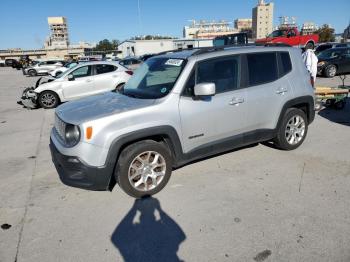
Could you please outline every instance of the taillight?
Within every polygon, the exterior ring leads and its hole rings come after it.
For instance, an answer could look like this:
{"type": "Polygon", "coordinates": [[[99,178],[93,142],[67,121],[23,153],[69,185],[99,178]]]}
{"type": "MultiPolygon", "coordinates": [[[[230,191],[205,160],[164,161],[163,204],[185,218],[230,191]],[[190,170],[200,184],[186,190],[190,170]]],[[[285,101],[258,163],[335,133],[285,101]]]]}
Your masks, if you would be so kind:
{"type": "Polygon", "coordinates": [[[128,73],[126,74],[133,75],[133,71],[129,70],[128,70],[124,72],[128,73]]]}

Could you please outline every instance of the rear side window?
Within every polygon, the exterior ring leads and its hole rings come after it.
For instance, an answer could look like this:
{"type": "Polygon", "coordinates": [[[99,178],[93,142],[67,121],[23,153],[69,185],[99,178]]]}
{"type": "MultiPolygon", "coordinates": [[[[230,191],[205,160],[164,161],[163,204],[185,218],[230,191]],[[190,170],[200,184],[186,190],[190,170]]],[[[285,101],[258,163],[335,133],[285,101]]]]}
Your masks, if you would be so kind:
{"type": "Polygon", "coordinates": [[[104,64],[99,64],[97,65],[96,66],[96,73],[99,74],[109,73],[114,71],[118,68],[112,65],[104,64]]]}
{"type": "Polygon", "coordinates": [[[287,52],[279,52],[279,77],[281,77],[289,73],[292,69],[292,65],[289,53],[287,52]]]}
{"type": "Polygon", "coordinates": [[[270,53],[259,53],[247,54],[248,73],[249,77],[249,86],[259,85],[262,84],[274,81],[278,78],[277,65],[276,55],[275,51],[270,53]]]}

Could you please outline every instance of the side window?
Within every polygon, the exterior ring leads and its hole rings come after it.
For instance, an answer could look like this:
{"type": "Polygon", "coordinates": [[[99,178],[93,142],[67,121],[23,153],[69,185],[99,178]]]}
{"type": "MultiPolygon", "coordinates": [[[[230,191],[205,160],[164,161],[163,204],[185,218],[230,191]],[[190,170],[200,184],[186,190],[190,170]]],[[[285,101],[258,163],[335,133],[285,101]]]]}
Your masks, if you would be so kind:
{"type": "Polygon", "coordinates": [[[98,64],[100,65],[96,65],[96,73],[99,74],[109,73],[114,71],[118,68],[112,65],[104,64],[98,64]]]}
{"type": "Polygon", "coordinates": [[[47,61],[47,65],[53,65],[57,63],[57,61],[47,61]]]}
{"type": "Polygon", "coordinates": [[[279,77],[281,77],[287,74],[292,70],[292,66],[290,56],[288,52],[279,52],[279,77]]]}
{"type": "Polygon", "coordinates": [[[91,66],[85,66],[81,67],[73,71],[72,74],[75,77],[73,78],[77,78],[89,76],[91,75],[91,66]]]}
{"type": "Polygon", "coordinates": [[[259,53],[247,54],[247,58],[249,77],[249,86],[252,86],[266,83],[274,81],[278,78],[277,73],[277,69],[276,52],[271,52],[269,53],[259,53]]]}
{"type": "Polygon", "coordinates": [[[216,93],[221,93],[234,90],[238,88],[239,70],[239,56],[228,57],[222,58],[201,62],[198,64],[197,71],[197,75],[196,84],[201,83],[208,82],[215,83],[216,87],[216,93]]]}

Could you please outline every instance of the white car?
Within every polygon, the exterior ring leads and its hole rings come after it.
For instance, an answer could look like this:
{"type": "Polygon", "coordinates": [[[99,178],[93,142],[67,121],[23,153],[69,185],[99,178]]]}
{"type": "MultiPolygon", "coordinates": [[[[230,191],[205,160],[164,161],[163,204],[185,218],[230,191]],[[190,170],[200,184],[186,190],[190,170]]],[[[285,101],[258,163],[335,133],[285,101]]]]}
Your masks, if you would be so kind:
{"type": "Polygon", "coordinates": [[[52,76],[55,77],[56,77],[60,75],[62,73],[74,67],[79,63],[75,62],[70,62],[72,63],[68,63],[61,67],[59,67],[48,73],[52,76]]]}
{"type": "Polygon", "coordinates": [[[116,62],[90,62],[79,64],[60,75],[59,77],[49,82],[43,83],[33,90],[32,93],[35,97],[37,104],[44,108],[55,108],[59,103],[77,99],[88,96],[120,89],[129,79],[133,73],[133,72],[116,62]]]}
{"type": "Polygon", "coordinates": [[[64,63],[64,61],[60,60],[48,60],[46,61],[42,61],[38,63],[33,66],[28,67],[23,70],[23,74],[33,76],[35,76],[39,74],[47,74],[53,70],[59,67],[62,67],[64,63]]]}

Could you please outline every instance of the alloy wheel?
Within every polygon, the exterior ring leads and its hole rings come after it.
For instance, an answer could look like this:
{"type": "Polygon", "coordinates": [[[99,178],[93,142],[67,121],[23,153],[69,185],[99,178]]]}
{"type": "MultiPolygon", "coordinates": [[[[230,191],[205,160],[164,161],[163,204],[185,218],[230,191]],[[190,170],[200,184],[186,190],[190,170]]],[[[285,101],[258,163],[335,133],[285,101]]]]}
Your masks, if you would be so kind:
{"type": "Polygon", "coordinates": [[[305,123],[304,119],[300,116],[298,115],[294,115],[296,116],[291,117],[287,123],[285,131],[285,137],[287,142],[291,145],[295,145],[299,143],[303,138],[305,134],[305,123]]]}
{"type": "Polygon", "coordinates": [[[143,191],[143,192],[152,190],[156,188],[162,181],[166,173],[166,164],[165,159],[160,153],[153,151],[147,151],[140,154],[134,158],[129,167],[128,174],[129,181],[133,188],[139,191],[143,191]]]}

